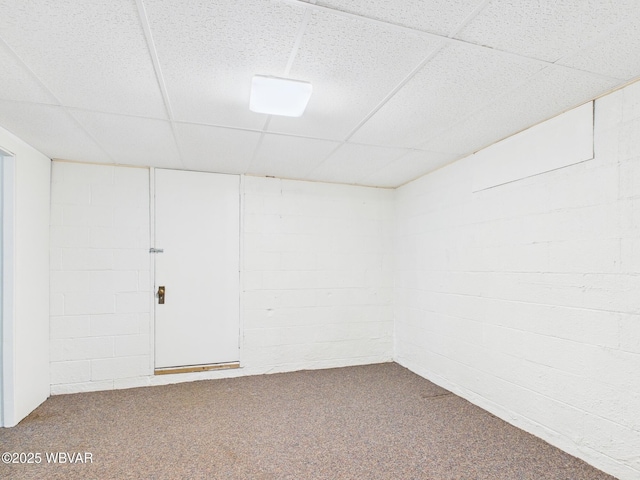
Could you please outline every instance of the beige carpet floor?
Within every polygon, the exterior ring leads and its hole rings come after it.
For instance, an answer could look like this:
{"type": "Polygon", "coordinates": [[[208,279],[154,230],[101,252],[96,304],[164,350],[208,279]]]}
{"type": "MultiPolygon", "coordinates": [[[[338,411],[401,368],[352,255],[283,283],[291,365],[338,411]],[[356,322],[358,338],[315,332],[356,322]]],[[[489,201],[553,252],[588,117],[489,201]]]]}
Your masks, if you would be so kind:
{"type": "Polygon", "coordinates": [[[186,383],[167,386],[55,396],[50,398],[15,428],[0,429],[0,452],[41,453],[40,464],[0,464],[0,478],[5,479],[317,479],[376,479],[577,480],[613,478],[501,420],[394,363],[186,383]],[[80,456],[89,463],[49,463],[44,455],[56,452],[90,453],[91,457],[80,456]]]}

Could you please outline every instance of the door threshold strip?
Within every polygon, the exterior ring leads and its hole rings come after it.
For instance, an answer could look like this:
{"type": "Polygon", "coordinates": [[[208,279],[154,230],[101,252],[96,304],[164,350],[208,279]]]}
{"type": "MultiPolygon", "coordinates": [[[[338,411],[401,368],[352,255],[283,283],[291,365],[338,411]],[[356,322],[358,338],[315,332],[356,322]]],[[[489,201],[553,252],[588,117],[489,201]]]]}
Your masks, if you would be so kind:
{"type": "Polygon", "coordinates": [[[183,366],[177,367],[159,368],[154,370],[154,375],[176,374],[181,373],[189,373],[207,371],[216,370],[231,369],[235,369],[240,367],[240,362],[229,362],[225,363],[202,365],[183,366]]]}

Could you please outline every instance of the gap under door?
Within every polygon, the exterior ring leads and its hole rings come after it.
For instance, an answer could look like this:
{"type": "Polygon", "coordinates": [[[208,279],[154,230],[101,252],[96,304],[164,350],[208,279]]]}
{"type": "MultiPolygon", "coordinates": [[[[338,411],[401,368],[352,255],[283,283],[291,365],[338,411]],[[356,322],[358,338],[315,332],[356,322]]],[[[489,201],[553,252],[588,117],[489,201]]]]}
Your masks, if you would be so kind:
{"type": "Polygon", "coordinates": [[[155,169],[155,326],[155,373],[170,373],[173,369],[185,371],[203,370],[223,364],[237,364],[239,359],[239,288],[240,204],[240,176],[172,170],[155,169]]]}

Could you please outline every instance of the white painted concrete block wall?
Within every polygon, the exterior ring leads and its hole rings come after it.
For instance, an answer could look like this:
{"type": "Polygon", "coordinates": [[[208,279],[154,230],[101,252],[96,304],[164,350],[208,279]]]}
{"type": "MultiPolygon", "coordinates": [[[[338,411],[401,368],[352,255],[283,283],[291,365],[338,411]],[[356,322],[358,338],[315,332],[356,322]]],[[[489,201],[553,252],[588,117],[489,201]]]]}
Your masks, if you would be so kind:
{"type": "Polygon", "coordinates": [[[244,364],[262,371],[281,371],[305,368],[322,368],[392,361],[393,295],[392,236],[391,232],[393,192],[388,190],[254,177],[244,177],[243,284],[244,364]]]}
{"type": "Polygon", "coordinates": [[[396,192],[396,359],[402,364],[492,412],[604,470],[623,479],[640,479],[640,82],[596,101],[595,118],[595,158],[590,161],[472,194],[473,158],[464,159],[407,185],[396,192]]]}
{"type": "Polygon", "coordinates": [[[53,162],[52,176],[50,241],[51,267],[50,275],[51,307],[50,327],[51,389],[53,394],[118,388],[152,372],[151,345],[149,238],[149,173],[147,169],[53,162]]]}
{"type": "Polygon", "coordinates": [[[242,275],[241,315],[242,333],[241,369],[174,375],[153,376],[152,321],[150,313],[152,294],[149,282],[149,183],[147,170],[53,162],[51,245],[51,369],[52,394],[118,388],[312,368],[319,368],[392,361],[393,316],[391,223],[393,214],[392,191],[250,177],[243,178],[242,275]]]}

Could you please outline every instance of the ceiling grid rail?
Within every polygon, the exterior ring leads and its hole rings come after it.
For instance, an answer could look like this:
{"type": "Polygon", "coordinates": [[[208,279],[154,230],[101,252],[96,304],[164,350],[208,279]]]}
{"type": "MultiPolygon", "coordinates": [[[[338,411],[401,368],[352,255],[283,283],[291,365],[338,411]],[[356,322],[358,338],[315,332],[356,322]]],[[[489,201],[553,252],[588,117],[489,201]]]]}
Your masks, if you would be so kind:
{"type": "Polygon", "coordinates": [[[163,74],[148,18],[145,6],[143,0],[135,0],[141,24],[145,37],[150,57],[152,61],[156,76],[159,88],[161,92],[169,121],[173,138],[178,152],[180,162],[185,168],[184,157],[177,132],[175,119],[165,80],[163,74]]]}
{"type": "MultiPolygon", "coordinates": [[[[292,68],[300,47],[304,35],[307,29],[308,24],[311,17],[311,11],[309,8],[305,8],[305,12],[298,29],[294,43],[286,65],[283,74],[284,77],[289,77],[292,68]]],[[[263,143],[266,134],[268,130],[272,115],[268,115],[262,128],[260,137],[255,147],[251,158],[246,168],[245,173],[251,170],[260,149],[263,143]]]]}
{"type": "Polygon", "coordinates": [[[349,12],[301,0],[278,0],[278,1],[289,4],[308,8],[329,14],[377,25],[388,30],[395,30],[416,35],[436,41],[441,41],[447,44],[454,44],[484,51],[488,50],[495,54],[503,55],[507,57],[525,58],[534,61],[553,66],[553,62],[548,61],[486,46],[455,38],[455,34],[470,22],[489,4],[491,0],[485,0],[454,29],[455,33],[444,35],[426,31],[400,24],[363,15],[349,12]]]}
{"type": "MultiPolygon", "coordinates": [[[[308,173],[311,174],[323,166],[324,163],[343,145],[347,142],[382,108],[436,56],[447,44],[446,40],[451,39],[457,34],[481,12],[488,4],[492,0],[484,0],[461,22],[459,23],[447,37],[427,33],[428,37],[437,37],[439,41],[424,59],[401,81],[349,132],[339,145],[334,148],[327,157],[308,173]]],[[[408,30],[412,32],[425,34],[425,32],[408,27],[400,26],[396,24],[385,22],[368,17],[352,14],[346,14],[350,18],[354,18],[371,22],[375,24],[381,24],[385,26],[401,27],[404,32],[408,30]]],[[[411,152],[405,152],[405,153],[387,163],[384,167],[398,161],[411,152]]],[[[324,10],[328,10],[332,13],[346,13],[326,7],[320,7],[324,10]]],[[[306,3],[299,0],[281,0],[286,2],[301,3],[306,3]]]]}
{"type": "Polygon", "coordinates": [[[84,132],[105,155],[115,164],[115,160],[102,145],[82,124],[72,113],[69,108],[64,107],[62,102],[47,86],[39,77],[22,59],[1,37],[0,39],[0,43],[16,60],[22,67],[47,93],[55,102],[55,104],[47,106],[60,107],[67,116],[72,119],[73,123],[84,132]]]}
{"type": "MultiPolygon", "coordinates": [[[[572,68],[553,64],[542,68],[530,76],[521,81],[516,83],[509,88],[490,98],[484,103],[480,105],[474,110],[470,111],[468,114],[461,117],[455,122],[449,125],[445,128],[437,131],[432,134],[411,147],[418,150],[423,150],[422,146],[427,144],[448,130],[463,123],[491,105],[496,103],[497,100],[519,90],[525,85],[544,73],[550,69],[560,69],[577,70],[572,68]]],[[[482,146],[480,149],[482,149],[499,142],[522,131],[522,130],[508,134],[508,137],[497,139],[490,144],[482,146]]],[[[561,114],[576,107],[575,105],[560,112],[558,112],[556,116],[561,114]]],[[[543,122],[549,119],[545,119],[533,125],[529,125],[523,129],[524,130],[543,122]]],[[[609,79],[614,79],[614,77],[609,77],[593,74],[594,76],[603,77],[609,79]]],[[[470,153],[466,156],[476,153],[476,151],[470,153]]],[[[585,74],[591,74],[591,72],[583,72],[585,74]]]]}

